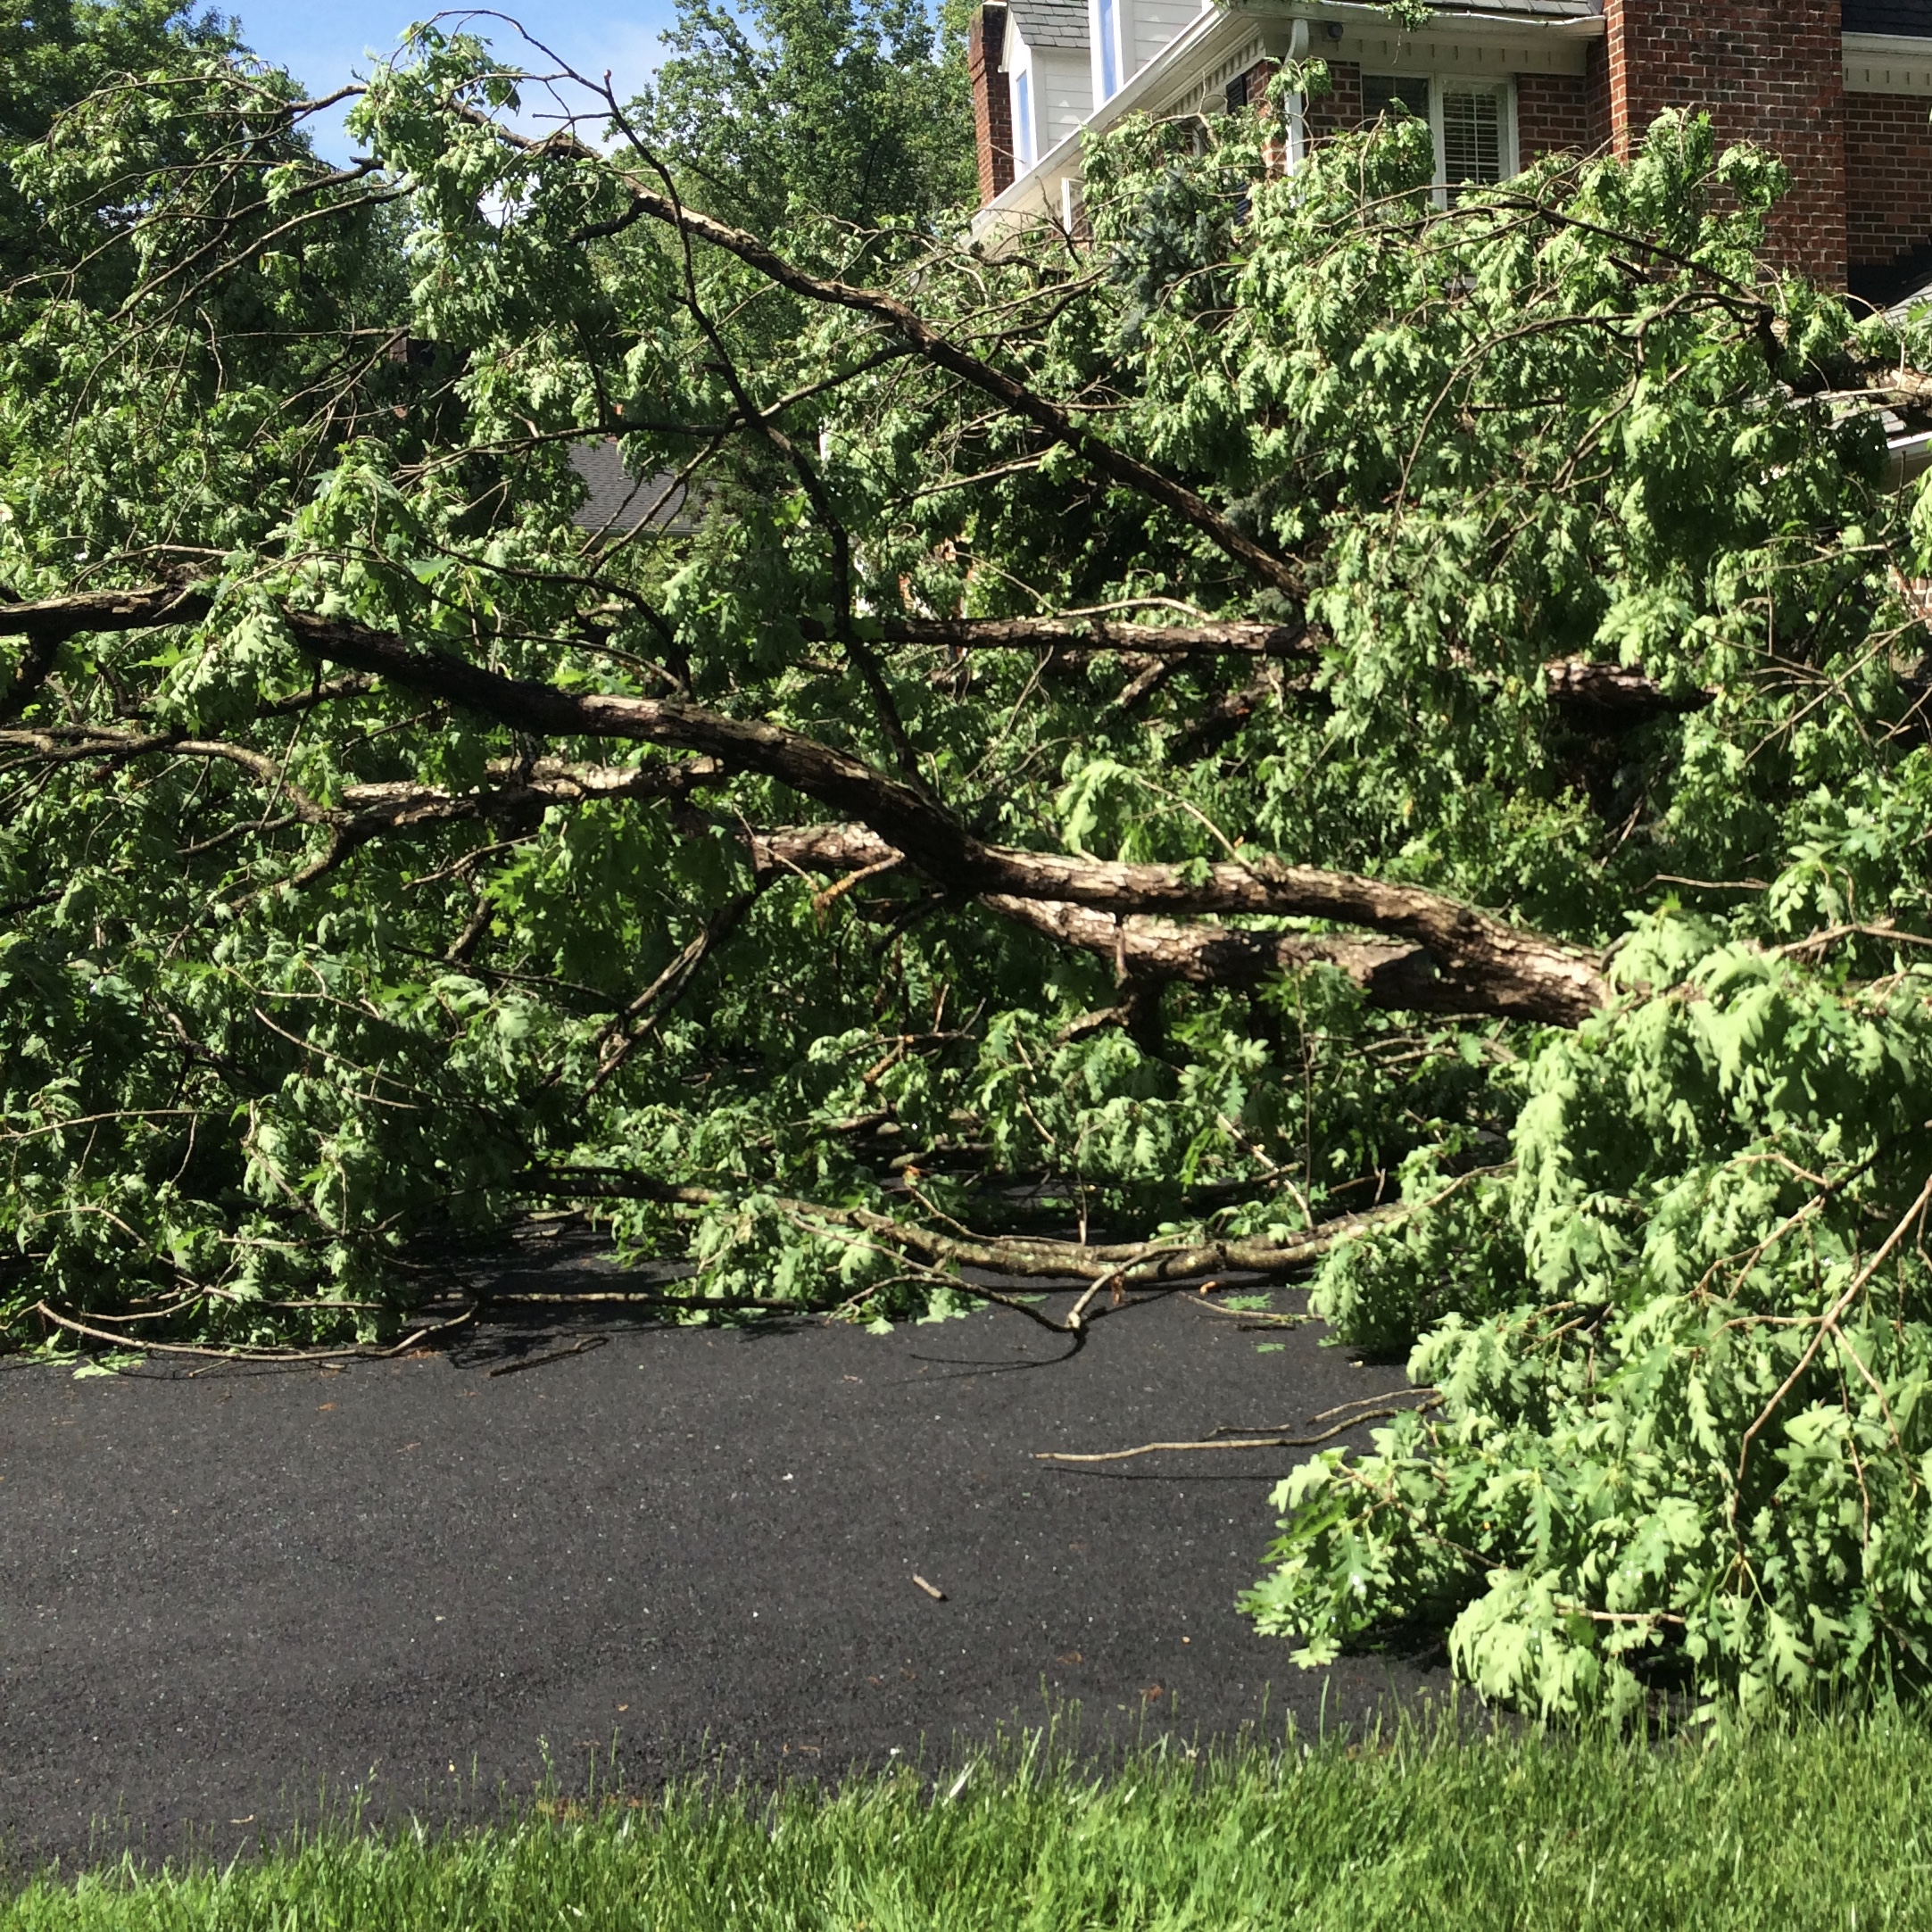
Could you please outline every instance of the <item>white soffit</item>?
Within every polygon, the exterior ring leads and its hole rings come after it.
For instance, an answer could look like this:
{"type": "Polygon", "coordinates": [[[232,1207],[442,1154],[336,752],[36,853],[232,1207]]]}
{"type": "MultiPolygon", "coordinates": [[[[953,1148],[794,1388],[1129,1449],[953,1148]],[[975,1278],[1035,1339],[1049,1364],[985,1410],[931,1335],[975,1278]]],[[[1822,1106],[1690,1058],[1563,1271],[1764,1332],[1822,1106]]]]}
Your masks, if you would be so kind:
{"type": "Polygon", "coordinates": [[[1454,12],[1439,12],[1420,29],[1405,31],[1394,25],[1380,6],[1330,0],[1330,4],[1294,9],[1310,19],[1309,57],[1359,66],[1370,74],[1462,74],[1495,80],[1518,73],[1585,75],[1590,46],[1604,37],[1605,27],[1601,16],[1454,12]]]}
{"type": "Polygon", "coordinates": [[[1932,40],[1911,37],[1846,32],[1843,37],[1845,83],[1847,93],[1932,96],[1932,40]]]}
{"type": "Polygon", "coordinates": [[[1330,39],[1318,29],[1310,45],[1310,57],[1359,66],[1365,73],[1458,75],[1496,79],[1520,73],[1563,74],[1580,77],[1586,74],[1589,41],[1553,33],[1478,34],[1458,25],[1439,31],[1434,24],[1416,33],[1404,34],[1380,21],[1374,28],[1358,29],[1346,22],[1340,39],[1330,39]]]}

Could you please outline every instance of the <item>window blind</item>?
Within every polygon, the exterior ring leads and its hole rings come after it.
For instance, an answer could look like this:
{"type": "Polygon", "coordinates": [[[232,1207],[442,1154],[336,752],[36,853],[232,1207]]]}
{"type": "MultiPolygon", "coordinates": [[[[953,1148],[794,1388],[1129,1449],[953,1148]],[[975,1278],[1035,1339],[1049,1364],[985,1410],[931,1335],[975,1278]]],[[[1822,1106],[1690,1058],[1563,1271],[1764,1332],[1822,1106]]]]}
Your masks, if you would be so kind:
{"type": "Polygon", "coordinates": [[[1445,178],[1448,184],[1492,184],[1502,180],[1502,100],[1495,91],[1443,88],[1441,99],[1442,150],[1445,178]]]}

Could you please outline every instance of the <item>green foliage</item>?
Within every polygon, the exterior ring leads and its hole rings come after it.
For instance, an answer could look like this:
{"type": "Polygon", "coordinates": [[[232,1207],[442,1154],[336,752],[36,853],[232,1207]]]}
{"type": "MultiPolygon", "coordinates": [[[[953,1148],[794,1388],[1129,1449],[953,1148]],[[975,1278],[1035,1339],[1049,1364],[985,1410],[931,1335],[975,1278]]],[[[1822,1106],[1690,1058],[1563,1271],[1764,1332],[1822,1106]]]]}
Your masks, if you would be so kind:
{"type": "Polygon", "coordinates": [[[1347,1336],[1411,1359],[1442,1403],[1289,1479],[1283,1540],[1252,1607],[1318,1657],[1403,1622],[1452,1627],[1459,1664],[1497,1695],[1548,1709],[1628,1708],[1652,1688],[1758,1702],[1916,1678],[1923,1648],[1921,1202],[1932,800],[1920,627],[1900,592],[1932,555],[1928,511],[1889,485],[1871,381],[1928,345],[1759,262],[1781,168],[1669,115],[1629,162],[1558,162],[1439,208],[1425,130],[1401,118],[1269,178],[1259,116],[1125,126],[1089,148],[1090,238],[922,232],[952,192],[943,104],[957,83],[913,13],[840,16],[692,14],[658,95],[610,153],[502,137],[519,81],[470,38],[427,28],[354,110],[372,164],[333,176],[308,154],[294,83],[185,40],[162,77],[80,103],[15,163],[71,270],[9,292],[0,320],[0,580],[21,601],[184,585],[174,619],[0,641],[0,1324],[25,1341],[49,1308],[109,1332],[259,1342],[395,1331],[441,1237],[491,1238],[540,1202],[579,1203],[638,1258],[678,1265],[694,1318],[770,1301],[871,1321],[956,1306],[960,1276],[922,1237],[1108,1226],[1145,1240],[1282,1236],[1381,1206],[1326,1263],[1317,1300],[1347,1336]],[[1074,939],[924,851],[876,864],[770,857],[889,817],[886,775],[977,840],[1082,861],[1173,867],[1106,940],[1074,939]],[[825,301],[638,213],[662,164],[799,257],[883,286],[1042,405],[1010,410],[849,291],[825,301]],[[1613,1003],[1571,1032],[1533,1024],[1455,964],[1421,906],[1475,907],[1613,963],[1613,1003]],[[1346,876],[1381,953],[1315,916],[1223,911],[1207,941],[1303,949],[1296,970],[1128,967],[1126,942],[1204,937],[1134,916],[1296,866],[1346,876]],[[936,624],[1265,621],[1302,640],[1300,659],[958,646],[936,624]],[[591,531],[572,448],[593,441],[689,492],[681,518],[591,531]],[[766,110],[851,128],[774,177],[747,144],[766,110]],[[1643,675],[1634,712],[1578,704],[1565,659],[1643,675]],[[745,747],[799,734],[831,779],[788,791],[745,747]],[[330,668],[371,637],[406,643],[432,682],[330,668]],[[1128,460],[1185,480],[1194,500],[1135,485],[1128,460]],[[1278,556],[1265,589],[1236,558],[1248,541],[1278,556]]]}
{"type": "Polygon", "coordinates": [[[131,178],[116,171],[120,144],[110,141],[94,156],[97,190],[92,196],[47,192],[48,183],[32,165],[32,149],[48,137],[58,119],[94,95],[108,95],[102,107],[125,123],[128,117],[166,125],[177,162],[185,162],[198,145],[193,127],[174,115],[153,116],[152,100],[138,98],[138,91],[160,76],[206,81],[248,62],[234,25],[211,8],[198,14],[169,0],[49,0],[44,4],[9,0],[0,10],[0,261],[9,280],[76,268],[96,296],[126,287],[126,253],[112,246],[131,178]]]}
{"type": "Polygon", "coordinates": [[[1401,1231],[1352,1241],[1328,1264],[1314,1302],[1349,1331],[1386,1347],[1408,1310],[1412,1379],[1440,1389],[1441,1407],[1380,1430],[1371,1455],[1321,1457],[1282,1484],[1278,1568],[1248,1599],[1265,1628],[1307,1634],[1310,1659],[1331,1656],[1342,1640],[1422,1612],[1448,1618],[1457,1664],[1490,1695],[1550,1712],[1633,1711],[1651,1683],[1745,1703],[1915,1683],[1928,1663],[1919,1615],[1932,1530],[1923,1395],[1932,1371],[1932,1281],[1920,1237],[1932,1148],[1923,1102],[1932,1048],[1932,981],[1908,966],[1866,988],[1820,983],[1771,953],[1731,944],[1685,963],[1697,935],[1663,930],[1643,933],[1623,952],[1623,972],[1677,983],[1539,1048],[1530,1066],[1509,1180],[1430,1200],[1401,1231]]]}
{"type": "Polygon", "coordinates": [[[974,184],[971,114],[963,51],[963,19],[947,17],[942,32],[921,0],[750,0],[742,7],[718,0],[679,0],[676,21],[666,37],[672,51],[634,109],[637,121],[696,206],[759,234],[797,229],[817,218],[866,230],[897,222],[928,228],[967,201],[974,184]]]}

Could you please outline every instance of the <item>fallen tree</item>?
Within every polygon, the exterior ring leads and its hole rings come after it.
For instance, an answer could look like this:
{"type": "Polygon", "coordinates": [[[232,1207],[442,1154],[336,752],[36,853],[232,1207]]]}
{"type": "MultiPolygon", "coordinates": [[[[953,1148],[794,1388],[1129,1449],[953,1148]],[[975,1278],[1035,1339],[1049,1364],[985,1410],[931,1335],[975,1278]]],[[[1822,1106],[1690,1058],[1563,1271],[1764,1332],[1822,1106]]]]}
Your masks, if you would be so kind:
{"type": "Polygon", "coordinates": [[[1292,1479],[1277,1564],[1252,1607],[1319,1656],[1418,1617],[1452,1628],[1460,1662],[1495,1694],[1553,1708],[1629,1704],[1682,1681],[1750,1699],[1918,1670],[1925,1312],[1928,771],[1915,504],[1889,489],[1879,405],[1923,409],[1922,340],[1759,265],[1777,165],[1669,118],[1630,162],[1545,162],[1505,190],[1437,207],[1414,127],[1347,138],[1271,180],[1258,119],[1124,129],[1090,153],[1091,236],[1022,236],[992,256],[944,235],[809,220],[756,236],[697,211],[613,99],[562,75],[613,147],[506,124],[514,81],[468,41],[425,32],[352,109],[366,161],[327,170],[298,137],[314,102],[234,61],[85,102],[18,164],[53,263],[8,289],[0,336],[0,1319],[9,1338],[265,1348],[392,1346],[449,1249],[563,1203],[670,1272],[653,1300],[701,1319],[803,1308],[870,1321],[1005,1298],[1000,1274],[1115,1298],[1226,1274],[1303,1275],[1343,1336],[1413,1361],[1440,1397],[1392,1418],[1369,1458],[1331,1451],[1292,1479]],[[601,436],[695,514],[623,527],[588,515],[571,452],[601,436]]]}

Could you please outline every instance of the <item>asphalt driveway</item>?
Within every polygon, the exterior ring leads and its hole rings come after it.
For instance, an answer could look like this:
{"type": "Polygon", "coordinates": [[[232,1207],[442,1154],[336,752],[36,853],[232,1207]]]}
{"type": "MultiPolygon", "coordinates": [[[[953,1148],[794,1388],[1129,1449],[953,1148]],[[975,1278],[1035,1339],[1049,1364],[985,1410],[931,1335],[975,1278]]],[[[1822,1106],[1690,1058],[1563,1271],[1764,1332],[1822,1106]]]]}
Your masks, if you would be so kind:
{"type": "MultiPolygon", "coordinates": [[[[1272,1528],[1265,1494],[1293,1451],[1166,1455],[1076,1469],[1033,1455],[1289,1423],[1404,1381],[1400,1370],[1320,1347],[1314,1327],[1257,1333],[1178,1294],[1107,1314],[1080,1349],[1006,1310],[877,1336],[834,1325],[715,1331],[634,1324],[603,1303],[544,1307],[538,1321],[482,1329],[456,1351],[333,1369],[150,1368],[111,1380],[0,1364],[0,1857],[15,1863],[133,1844],[153,1856],[194,1840],[219,1853],[356,1792],[377,1814],[449,1815],[590,1772],[644,1785],[705,1762],[766,1775],[952,1754],[1074,1706],[1086,1740],[1176,1731],[1189,1740],[1356,1721],[1444,1677],[1382,1658],[1306,1674],[1233,1611],[1272,1528]],[[488,1372],[582,1341],[584,1350],[507,1376],[488,1372]]],[[[610,1277],[568,1252],[527,1264],[522,1286],[608,1289],[610,1277]]]]}

